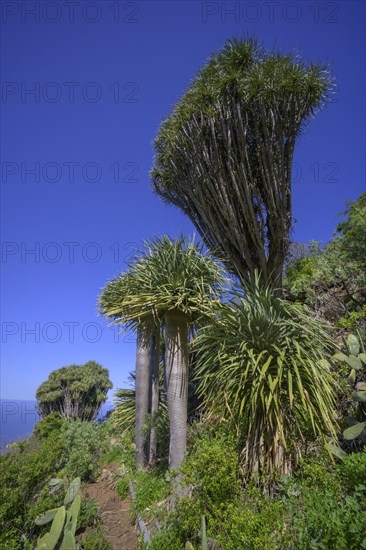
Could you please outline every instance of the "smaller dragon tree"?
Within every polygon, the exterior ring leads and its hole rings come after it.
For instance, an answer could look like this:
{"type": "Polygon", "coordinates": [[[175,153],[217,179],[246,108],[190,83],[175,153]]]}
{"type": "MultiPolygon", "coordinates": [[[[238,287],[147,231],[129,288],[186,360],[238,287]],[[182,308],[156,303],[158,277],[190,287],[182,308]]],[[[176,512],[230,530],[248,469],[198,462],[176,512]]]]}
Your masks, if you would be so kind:
{"type": "Polygon", "coordinates": [[[54,412],[59,413],[61,417],[70,420],[80,419],[84,421],[93,421],[97,416],[103,403],[107,400],[107,391],[112,388],[112,384],[109,378],[109,371],[94,361],[89,361],[82,366],[72,365],[60,368],[51,372],[47,380],[40,385],[36,392],[37,406],[40,415],[44,417],[54,412]]]}

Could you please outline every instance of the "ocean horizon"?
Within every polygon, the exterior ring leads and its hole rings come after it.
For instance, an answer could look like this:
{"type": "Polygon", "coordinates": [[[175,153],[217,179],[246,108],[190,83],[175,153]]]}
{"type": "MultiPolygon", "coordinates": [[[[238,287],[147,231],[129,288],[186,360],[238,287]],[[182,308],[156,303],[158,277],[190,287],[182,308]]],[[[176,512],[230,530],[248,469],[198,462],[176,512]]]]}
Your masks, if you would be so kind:
{"type": "MultiPolygon", "coordinates": [[[[0,399],[1,412],[0,427],[0,449],[4,450],[8,444],[20,441],[25,439],[33,432],[34,425],[41,419],[36,409],[37,401],[33,400],[0,399]]],[[[107,412],[113,408],[113,403],[107,400],[102,406],[97,418],[102,418],[107,412]]]]}

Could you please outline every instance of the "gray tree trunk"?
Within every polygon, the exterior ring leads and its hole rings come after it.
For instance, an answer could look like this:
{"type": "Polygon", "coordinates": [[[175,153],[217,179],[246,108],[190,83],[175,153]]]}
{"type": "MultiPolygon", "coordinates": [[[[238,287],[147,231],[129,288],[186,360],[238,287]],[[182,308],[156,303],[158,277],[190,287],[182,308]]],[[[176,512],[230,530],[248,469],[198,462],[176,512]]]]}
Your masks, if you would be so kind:
{"type": "Polygon", "coordinates": [[[136,361],[135,399],[135,433],[136,455],[136,469],[145,465],[146,449],[146,437],[143,436],[142,431],[142,427],[145,423],[148,415],[149,395],[149,346],[142,331],[140,329],[137,334],[136,361]]]}
{"type": "Polygon", "coordinates": [[[177,310],[170,310],[165,313],[165,320],[166,330],[165,334],[166,344],[166,365],[168,408],[170,428],[169,469],[175,469],[180,465],[184,458],[186,450],[187,436],[187,416],[188,394],[188,325],[186,316],[177,310]]]}
{"type": "MultiPolygon", "coordinates": [[[[159,405],[159,374],[160,352],[160,325],[154,334],[151,335],[150,344],[150,404],[149,408],[152,419],[154,423],[154,417],[157,414],[159,405]]],[[[149,446],[149,464],[153,464],[156,460],[157,442],[156,428],[153,426],[150,431],[149,446]]]]}

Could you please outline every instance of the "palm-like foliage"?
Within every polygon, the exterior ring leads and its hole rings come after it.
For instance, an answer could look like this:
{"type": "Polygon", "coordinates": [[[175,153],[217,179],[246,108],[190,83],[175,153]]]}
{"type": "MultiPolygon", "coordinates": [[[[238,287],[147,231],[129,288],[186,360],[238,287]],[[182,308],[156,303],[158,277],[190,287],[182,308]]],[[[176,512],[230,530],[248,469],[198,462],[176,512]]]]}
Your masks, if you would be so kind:
{"type": "Polygon", "coordinates": [[[256,471],[259,475],[277,470],[288,475],[299,456],[301,444],[311,432],[314,436],[335,435],[336,423],[334,410],[335,390],[329,365],[325,358],[332,348],[332,343],[323,325],[307,316],[301,308],[276,297],[269,289],[259,289],[257,283],[245,289],[245,295],[237,288],[229,304],[223,304],[218,318],[201,331],[195,342],[198,360],[199,391],[208,409],[234,421],[244,439],[243,459],[248,472],[256,471]]]}
{"type": "Polygon", "coordinates": [[[203,319],[213,317],[213,303],[218,301],[220,286],[224,280],[220,266],[207,254],[203,253],[203,247],[182,237],[174,241],[164,236],[153,241],[148,241],[136,261],[130,264],[127,273],[109,283],[101,295],[100,302],[102,310],[117,322],[132,325],[143,326],[147,332],[151,326],[163,322],[165,329],[165,361],[170,429],[170,443],[169,464],[172,469],[176,468],[183,460],[186,448],[188,391],[188,346],[189,330],[203,319]]]}
{"type": "Polygon", "coordinates": [[[153,323],[158,323],[163,320],[165,311],[176,309],[187,315],[191,323],[195,322],[205,315],[212,315],[212,299],[217,299],[220,285],[223,281],[222,271],[219,266],[209,255],[204,253],[203,246],[183,237],[173,241],[166,236],[150,241],[145,241],[143,250],[134,262],[128,264],[128,271],[110,282],[103,291],[100,297],[100,306],[103,312],[109,317],[113,317],[117,323],[123,323],[129,327],[142,323],[149,326],[153,323]]]}
{"type": "MultiPolygon", "coordinates": [[[[114,430],[122,437],[127,434],[133,433],[135,425],[135,410],[136,404],[135,381],[135,374],[131,372],[129,378],[133,386],[130,388],[122,388],[117,390],[114,397],[114,402],[115,408],[111,415],[110,421],[114,430]]],[[[149,423],[157,429],[159,435],[167,432],[168,424],[168,417],[166,401],[166,396],[164,392],[163,370],[161,367],[160,371],[159,396],[160,394],[159,404],[159,414],[149,422],[148,418],[145,419],[145,424],[147,427],[149,423]]]]}
{"type": "Polygon", "coordinates": [[[121,388],[116,391],[114,402],[115,408],[111,414],[110,421],[113,428],[121,437],[129,433],[133,433],[135,426],[135,389],[129,388],[121,388]]]}

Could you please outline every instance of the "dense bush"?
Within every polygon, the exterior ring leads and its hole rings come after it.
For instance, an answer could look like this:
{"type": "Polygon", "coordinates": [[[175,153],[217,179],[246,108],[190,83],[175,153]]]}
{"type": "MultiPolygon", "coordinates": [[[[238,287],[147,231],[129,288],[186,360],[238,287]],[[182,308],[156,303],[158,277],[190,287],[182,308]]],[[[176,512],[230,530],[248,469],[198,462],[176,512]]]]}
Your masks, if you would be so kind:
{"type": "MultiPolygon", "coordinates": [[[[289,548],[320,549],[336,548],[341,550],[366,548],[366,485],[361,485],[355,490],[351,465],[357,455],[351,456],[345,463],[336,467],[328,463],[319,464],[319,459],[307,462],[299,471],[297,476],[293,479],[289,478],[282,483],[282,499],[290,518],[285,538],[289,548]]],[[[361,469],[365,470],[366,466],[365,456],[360,455],[356,460],[361,469]]]]}
{"type": "Polygon", "coordinates": [[[92,531],[88,533],[83,537],[81,542],[83,550],[112,550],[112,546],[110,542],[106,538],[106,534],[103,526],[99,523],[96,528],[92,531]]]}
{"type": "MultiPolygon", "coordinates": [[[[97,426],[88,422],[68,422],[60,418],[59,413],[52,413],[37,423],[30,438],[11,447],[8,452],[0,456],[0,522],[3,528],[0,538],[0,547],[9,550],[27,549],[33,550],[35,545],[34,540],[40,534],[42,529],[35,527],[34,521],[37,516],[45,511],[62,505],[63,491],[51,492],[48,483],[54,477],[71,479],[78,476],[85,480],[94,478],[98,472],[98,459],[104,447],[104,437],[103,426],[97,426]]],[[[92,521],[96,514],[95,505],[83,503],[79,521],[79,529],[83,528],[92,521]]]]}
{"type": "Polygon", "coordinates": [[[95,500],[91,499],[86,500],[82,498],[81,505],[77,525],[77,530],[82,530],[89,526],[93,525],[97,519],[98,515],[98,504],[95,500]]]}
{"type": "Polygon", "coordinates": [[[34,431],[34,435],[38,436],[43,439],[46,439],[56,434],[59,434],[66,421],[60,417],[59,413],[53,412],[45,417],[41,420],[35,424],[34,431]]]}
{"type": "Polygon", "coordinates": [[[194,493],[203,505],[201,515],[205,513],[207,508],[211,508],[217,505],[223,505],[236,499],[240,495],[239,458],[236,448],[235,441],[232,436],[220,433],[214,437],[208,435],[204,435],[195,441],[193,448],[186,462],[182,467],[182,471],[184,475],[185,483],[193,488],[194,493]]]}
{"type": "Polygon", "coordinates": [[[362,484],[366,489],[366,447],[364,447],[363,452],[355,453],[349,455],[343,459],[342,463],[339,468],[339,474],[343,484],[348,491],[353,491],[362,484]]]}
{"type": "Polygon", "coordinates": [[[284,284],[292,299],[300,299],[316,310],[319,315],[341,327],[353,329],[357,327],[366,328],[366,316],[365,312],[366,298],[366,199],[366,193],[362,193],[357,201],[347,203],[347,210],[341,214],[345,215],[345,221],[338,224],[334,238],[322,248],[319,242],[312,241],[306,246],[293,246],[294,257],[287,267],[284,284]]]}
{"type": "Polygon", "coordinates": [[[62,444],[60,433],[61,424],[56,417],[39,422],[33,435],[28,439],[11,448],[9,452],[0,456],[0,522],[3,528],[0,537],[0,548],[11,550],[21,548],[21,539],[26,542],[31,538],[34,528],[33,519],[40,509],[46,509],[54,504],[54,500],[49,498],[48,491],[43,489],[48,479],[54,476],[61,464],[62,444]]]}
{"type": "Polygon", "coordinates": [[[64,424],[61,431],[62,449],[62,456],[64,463],[62,471],[65,476],[70,479],[78,476],[83,480],[90,480],[95,478],[98,472],[98,462],[100,454],[100,432],[99,427],[91,423],[78,420],[64,424]]]}
{"type": "Polygon", "coordinates": [[[169,529],[161,531],[156,533],[148,547],[148,550],[182,550],[182,544],[180,536],[179,528],[171,525],[169,529]]]}
{"type": "Polygon", "coordinates": [[[167,497],[170,487],[167,479],[160,475],[155,471],[144,471],[141,469],[135,473],[133,481],[135,495],[132,506],[132,511],[135,516],[139,512],[145,519],[150,514],[152,506],[167,497]]]}
{"type": "Polygon", "coordinates": [[[303,460],[292,478],[285,476],[279,480],[272,495],[267,495],[251,481],[243,487],[240,477],[240,461],[233,438],[222,433],[208,434],[198,437],[182,470],[181,481],[187,488],[185,497],[178,502],[175,511],[171,512],[163,523],[163,529],[155,535],[149,549],[181,550],[187,540],[198,546],[201,515],[206,517],[208,537],[215,540],[218,546],[225,550],[268,550],[272,549],[291,550],[326,550],[336,548],[340,550],[366,548],[366,452],[350,455],[339,465],[334,464],[323,448],[316,457],[303,460]]]}

